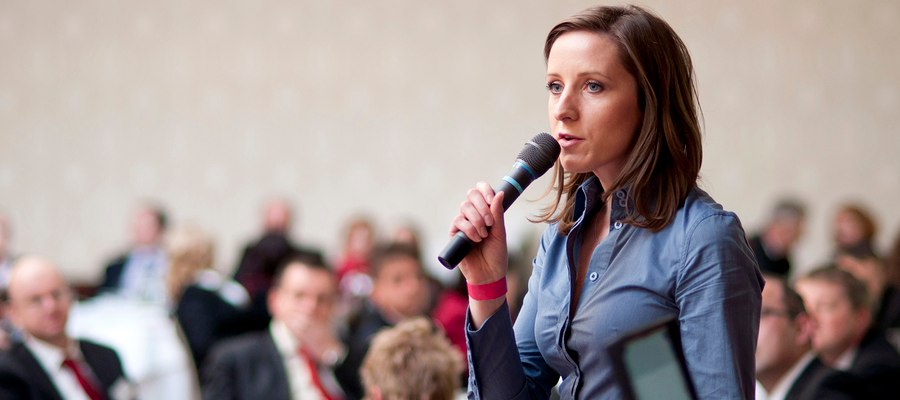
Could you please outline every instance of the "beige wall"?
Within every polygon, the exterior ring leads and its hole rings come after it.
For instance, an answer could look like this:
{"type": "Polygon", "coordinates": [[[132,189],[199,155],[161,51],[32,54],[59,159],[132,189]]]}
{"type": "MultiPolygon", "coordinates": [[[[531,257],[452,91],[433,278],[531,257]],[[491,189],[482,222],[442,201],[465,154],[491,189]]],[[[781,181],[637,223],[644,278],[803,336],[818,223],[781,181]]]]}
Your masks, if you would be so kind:
{"type": "MultiPolygon", "coordinates": [[[[343,221],[360,211],[373,215],[385,231],[402,218],[420,221],[431,254],[442,247],[448,223],[465,190],[479,179],[494,181],[505,172],[524,140],[547,127],[541,50],[545,33],[559,19],[595,3],[588,1],[209,1],[59,1],[5,0],[0,5],[0,206],[13,217],[15,249],[46,254],[61,262],[74,280],[97,279],[103,260],[126,243],[128,215],[139,198],[158,198],[169,208],[176,224],[191,221],[216,233],[222,268],[231,268],[241,243],[256,232],[258,206],[268,194],[292,196],[302,211],[297,235],[336,253],[343,221]]],[[[727,208],[737,211],[749,230],[759,225],[773,199],[786,192],[808,201],[812,218],[797,258],[801,269],[817,263],[829,254],[829,219],[839,201],[860,198],[882,220],[882,246],[900,229],[900,156],[900,41],[900,3],[893,1],[645,1],[675,27],[693,53],[705,119],[704,187],[727,208]]],[[[524,219],[537,205],[519,202],[511,211],[510,228],[518,238],[534,230],[524,219]]],[[[535,198],[546,184],[541,182],[527,196],[535,198]]]]}

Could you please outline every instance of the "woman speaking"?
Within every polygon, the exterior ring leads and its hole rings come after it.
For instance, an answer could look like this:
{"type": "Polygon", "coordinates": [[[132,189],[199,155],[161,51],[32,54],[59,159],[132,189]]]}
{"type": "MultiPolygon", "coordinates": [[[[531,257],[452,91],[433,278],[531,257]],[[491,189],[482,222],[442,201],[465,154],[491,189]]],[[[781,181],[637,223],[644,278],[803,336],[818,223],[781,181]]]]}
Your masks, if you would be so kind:
{"type": "Polygon", "coordinates": [[[637,6],[590,8],[556,25],[548,34],[544,50],[550,128],[562,151],[555,167],[555,201],[539,218],[548,225],[541,239],[524,303],[513,328],[504,299],[507,256],[502,196],[482,181],[469,191],[451,227],[451,236],[461,232],[478,245],[459,263],[470,292],[470,311],[466,327],[469,346],[469,395],[489,399],[548,398],[551,388],[563,377],[559,390],[562,398],[597,399],[622,397],[605,346],[624,334],[668,317],[678,320],[689,373],[700,399],[754,398],[754,354],[759,318],[762,280],[737,215],[724,209],[696,185],[702,159],[700,124],[692,64],[685,45],[666,22],[637,6]]]}

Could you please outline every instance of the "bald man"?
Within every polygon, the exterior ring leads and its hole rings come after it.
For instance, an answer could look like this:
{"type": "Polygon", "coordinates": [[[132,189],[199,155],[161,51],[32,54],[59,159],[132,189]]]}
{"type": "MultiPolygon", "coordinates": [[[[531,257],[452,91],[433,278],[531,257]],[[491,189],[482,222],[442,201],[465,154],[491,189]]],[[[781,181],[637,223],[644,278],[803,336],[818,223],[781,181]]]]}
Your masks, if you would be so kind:
{"type": "Polygon", "coordinates": [[[7,351],[0,353],[0,399],[55,399],[90,400],[118,398],[129,390],[119,357],[113,350],[95,343],[69,338],[65,332],[73,294],[56,267],[49,261],[36,257],[22,257],[15,263],[10,274],[5,309],[13,324],[24,333],[24,341],[16,343],[7,351]]]}

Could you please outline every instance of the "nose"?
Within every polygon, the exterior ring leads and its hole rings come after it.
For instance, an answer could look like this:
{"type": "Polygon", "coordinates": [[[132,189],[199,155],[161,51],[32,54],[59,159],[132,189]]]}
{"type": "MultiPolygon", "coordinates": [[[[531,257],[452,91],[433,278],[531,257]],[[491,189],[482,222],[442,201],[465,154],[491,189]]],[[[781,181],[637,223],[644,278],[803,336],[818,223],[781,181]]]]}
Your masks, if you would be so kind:
{"type": "Polygon", "coordinates": [[[578,102],[577,93],[572,93],[574,92],[567,88],[556,97],[551,97],[551,110],[553,118],[557,121],[564,122],[577,120],[578,116],[578,102]]]}

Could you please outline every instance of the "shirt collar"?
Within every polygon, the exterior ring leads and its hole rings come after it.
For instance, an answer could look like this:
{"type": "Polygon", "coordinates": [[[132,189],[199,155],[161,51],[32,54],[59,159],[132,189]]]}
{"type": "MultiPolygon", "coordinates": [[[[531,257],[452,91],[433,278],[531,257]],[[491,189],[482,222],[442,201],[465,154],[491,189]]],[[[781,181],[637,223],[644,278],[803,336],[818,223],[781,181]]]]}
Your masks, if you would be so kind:
{"type": "Polygon", "coordinates": [[[59,370],[62,366],[63,361],[67,358],[75,360],[82,360],[83,358],[78,345],[75,341],[69,341],[69,344],[65,350],[29,335],[24,338],[24,345],[28,348],[38,361],[46,370],[51,371],[59,370]]]}
{"type": "Polygon", "coordinates": [[[277,349],[282,356],[288,356],[292,357],[296,356],[298,349],[299,349],[297,341],[283,322],[273,319],[270,325],[269,330],[277,349]]]}
{"type": "Polygon", "coordinates": [[[838,357],[834,364],[833,368],[837,370],[846,371],[850,369],[858,351],[858,347],[855,346],[848,349],[838,357]]]}
{"type": "MultiPolygon", "coordinates": [[[[587,212],[591,211],[601,203],[602,196],[605,192],[596,176],[591,175],[579,186],[579,190],[576,194],[574,213],[576,219],[583,217],[587,212]]],[[[611,220],[623,220],[628,214],[628,210],[632,207],[632,201],[627,188],[623,188],[610,195],[609,200],[611,208],[611,220]]]]}
{"type": "Polygon", "coordinates": [[[814,358],[814,356],[811,352],[807,352],[802,358],[797,361],[794,365],[782,378],[768,396],[767,400],[781,400],[785,399],[788,392],[796,380],[814,358]]]}

